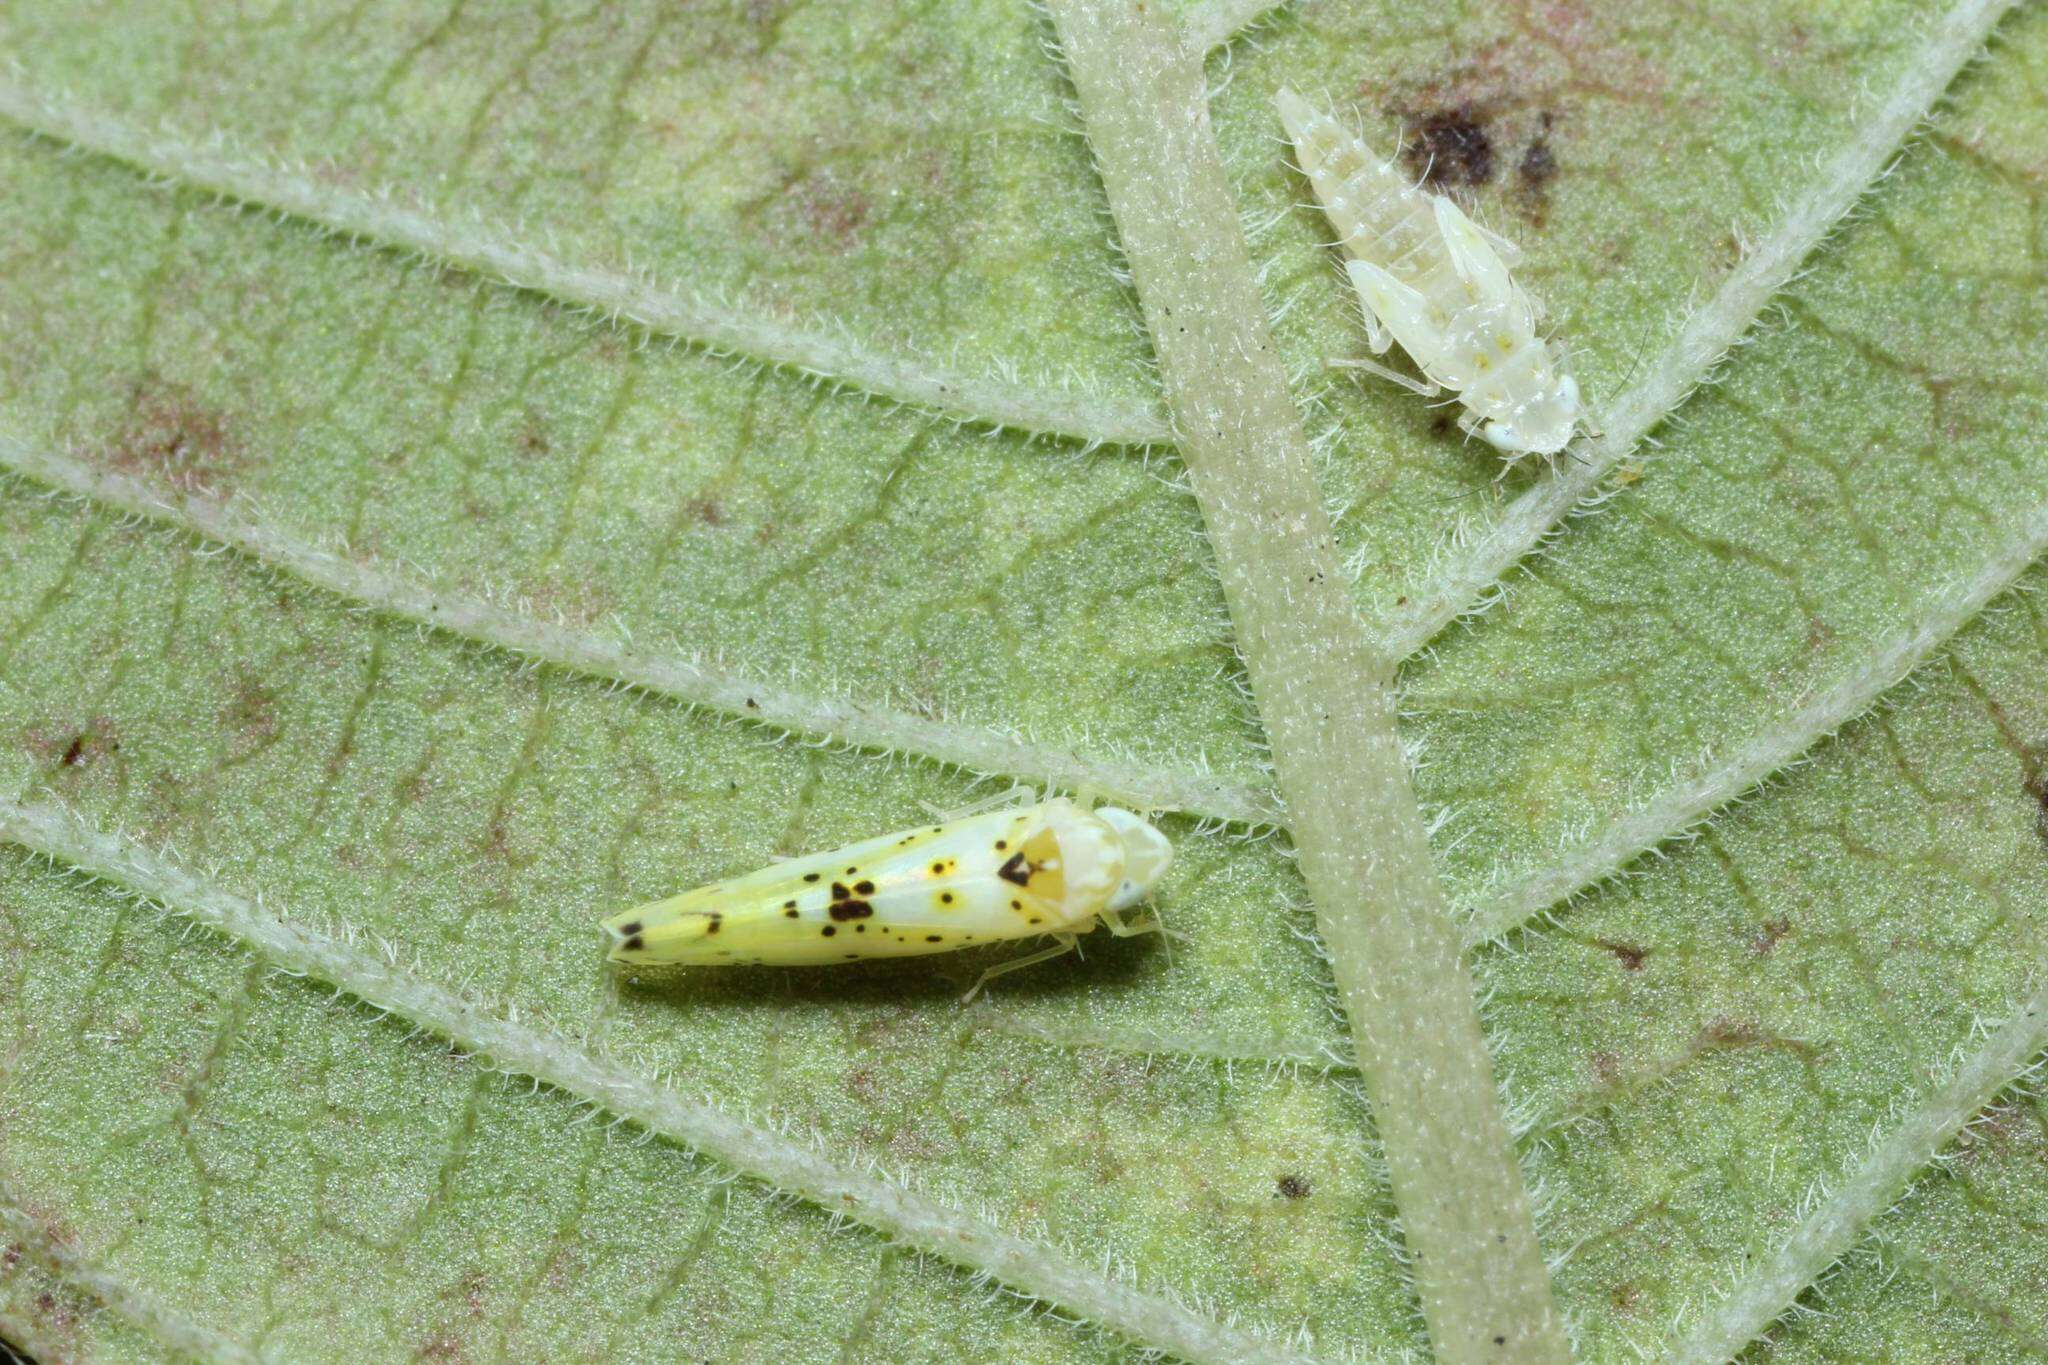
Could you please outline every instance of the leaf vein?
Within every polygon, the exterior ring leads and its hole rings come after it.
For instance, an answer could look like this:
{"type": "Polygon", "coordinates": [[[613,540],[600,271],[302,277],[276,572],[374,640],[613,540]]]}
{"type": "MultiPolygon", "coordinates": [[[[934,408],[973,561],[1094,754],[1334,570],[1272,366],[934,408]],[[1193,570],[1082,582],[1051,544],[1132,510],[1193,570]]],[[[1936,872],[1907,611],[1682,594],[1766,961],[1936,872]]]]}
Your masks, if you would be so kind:
{"type": "Polygon", "coordinates": [[[842,743],[872,751],[913,754],[978,774],[1012,777],[1040,785],[1088,790],[1141,808],[1178,810],[1230,822],[1277,824],[1281,812],[1273,793],[1192,768],[1174,769],[1116,755],[1087,754],[991,729],[846,698],[814,695],[668,649],[636,644],[622,624],[606,631],[540,618],[518,604],[508,605],[441,586],[395,565],[309,541],[260,513],[244,498],[224,503],[189,491],[172,490],[0,433],[0,468],[78,496],[225,545],[340,598],[465,639],[615,684],[827,743],[842,743]]]}
{"type": "Polygon", "coordinates": [[[417,975],[401,961],[396,945],[348,934],[333,936],[278,915],[256,898],[239,895],[120,834],[97,830],[66,808],[32,801],[0,799],[0,837],[72,866],[223,934],[279,969],[323,982],[371,1006],[483,1056],[500,1069],[533,1078],[845,1219],[1079,1313],[1137,1343],[1199,1360],[1284,1362],[1309,1357],[1258,1332],[1209,1317],[1186,1306],[1170,1290],[1140,1288],[1053,1245],[1021,1237],[976,1212],[942,1203],[897,1175],[842,1164],[788,1130],[738,1117],[586,1045],[417,975]]]}
{"type": "Polygon", "coordinates": [[[1150,405],[1071,388],[1035,386],[1003,377],[956,373],[927,356],[876,351],[835,321],[802,326],[757,315],[738,304],[624,269],[579,264],[525,240],[509,226],[471,215],[458,218],[391,189],[371,194],[329,182],[306,168],[273,164],[233,147],[220,134],[203,140],[148,131],[0,74],[0,116],[47,140],[108,157],[159,181],[204,191],[244,205],[282,214],[343,237],[421,255],[661,336],[674,337],[714,353],[778,366],[828,385],[845,386],[970,424],[1098,444],[1153,444],[1168,440],[1168,428],[1150,405]]]}
{"type": "Polygon", "coordinates": [[[1615,490],[1595,496],[1600,483],[1701,384],[1754,323],[1767,303],[1794,278],[1802,264],[1896,160],[1900,147],[1985,44],[1996,25],[2018,0],[1961,0],[1935,24],[1899,81],[1765,236],[1753,243],[1710,301],[1685,319],[1671,343],[1649,365],[1644,377],[1598,413],[1605,434],[1576,443],[1570,454],[1491,523],[1448,547],[1425,581],[1408,589],[1380,627],[1390,657],[1405,658],[1420,650],[1451,622],[1497,600],[1501,580],[1513,566],[1552,535],[1576,510],[1591,510],[1615,490]]]}
{"type": "Polygon", "coordinates": [[[2002,1091],[2024,1077],[2048,1041],[2048,980],[2026,997],[2009,1020],[1989,1031],[1982,1046],[1959,1062],[1947,1080],[1931,1089],[1833,1190],[1817,1192],[1806,1216],[1779,1248],[1762,1257],[1659,1358],[1713,1365],[1733,1357],[1793,1306],[1794,1300],[1861,1240],[1871,1222],[1895,1203],[1917,1172],[1931,1162],[1958,1132],[2002,1091]]]}
{"type": "Polygon", "coordinates": [[[1839,681],[1786,710],[1774,725],[1761,730],[1713,765],[1675,784],[1651,802],[1604,824],[1601,836],[1572,847],[1543,870],[1506,883],[1486,894],[1474,909],[1467,928],[1474,943],[1495,939],[1619,872],[1641,854],[1677,837],[1799,758],[1814,745],[1866,711],[1914,671],[2048,551],[2048,503],[2021,517],[2005,542],[1972,575],[1930,598],[1918,619],[1881,640],[1876,649],[1839,681]]]}
{"type": "Polygon", "coordinates": [[[0,1235],[60,1281],[104,1305],[109,1311],[173,1352],[193,1358],[227,1362],[254,1362],[261,1358],[242,1343],[197,1325],[93,1262],[68,1239],[52,1233],[33,1212],[34,1201],[7,1175],[0,1174],[0,1235]]]}

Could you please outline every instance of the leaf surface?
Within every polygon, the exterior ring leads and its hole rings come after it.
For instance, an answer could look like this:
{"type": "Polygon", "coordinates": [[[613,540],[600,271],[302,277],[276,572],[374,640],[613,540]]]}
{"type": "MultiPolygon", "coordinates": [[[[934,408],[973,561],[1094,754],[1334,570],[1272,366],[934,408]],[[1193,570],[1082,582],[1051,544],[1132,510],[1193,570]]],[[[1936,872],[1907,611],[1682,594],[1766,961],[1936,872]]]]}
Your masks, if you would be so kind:
{"type": "MultiPolygon", "coordinates": [[[[803,7],[309,5],[224,12],[22,3],[0,12],[16,136],[0,144],[0,677],[0,815],[58,810],[187,878],[184,917],[231,898],[399,972],[388,1000],[280,974],[274,946],[202,933],[19,818],[0,866],[0,1326],[49,1358],[598,1355],[751,1359],[1112,1359],[1227,1324],[1316,1356],[1426,1354],[1366,1110],[1285,840],[1229,818],[1270,810],[1270,782],[1198,513],[1169,448],[1113,439],[1161,417],[1145,341],[1043,18],[1017,6],[803,7]],[[1181,941],[1105,941],[960,1010],[957,994],[1002,952],[833,971],[607,975],[592,925],[619,905],[911,823],[983,795],[958,764],[1187,794],[1163,908],[1181,941]],[[786,1126],[831,1164],[991,1223],[1047,1267],[1099,1270],[1101,1302],[1056,1313],[977,1282],[983,1251],[929,1257],[754,1178],[786,1126]],[[502,1074],[403,1007],[430,988],[751,1125],[720,1157],[625,1124],[604,1095],[502,1074]],[[615,326],[588,311],[592,278],[684,319],[742,319],[765,354],[684,325],[615,326]],[[506,243],[546,258],[510,283],[458,265],[506,243]],[[821,383],[772,347],[824,337],[847,366],[821,383]]],[[[1756,1268],[1821,1209],[1858,1229],[1755,1357],[2038,1355],[2044,1192],[2039,1104],[1991,1076],[1983,1121],[1895,1172],[1905,1196],[1830,1204],[2041,984],[2048,922],[2046,620],[2025,593],[1944,616],[1957,591],[2026,564],[2048,489],[2048,16],[2027,5],[1743,347],[1661,427],[1616,495],[1505,580],[1506,600],[1407,665],[1404,718],[1453,900],[1542,917],[1473,955],[1559,1294],[1587,1359],[1663,1349],[1759,1294],[1756,1268]],[[1682,798],[1766,741],[1811,758],[1701,826],[1682,798]],[[1832,736],[1808,724],[1806,701],[1872,679],[1881,700],[1832,736]],[[1646,810],[1659,852],[1610,879],[1600,836],[1646,810]]],[[[1684,6],[1569,5],[1414,14],[1339,3],[1284,9],[1210,59],[1214,118],[1369,622],[1382,620],[1541,471],[1509,472],[1409,394],[1321,369],[1364,341],[1269,109],[1280,83],[1320,93],[1383,147],[1410,130],[1433,174],[1515,239],[1598,408],[1622,392],[1920,57],[1937,6],[1780,4],[1704,20],[1684,6]]]]}

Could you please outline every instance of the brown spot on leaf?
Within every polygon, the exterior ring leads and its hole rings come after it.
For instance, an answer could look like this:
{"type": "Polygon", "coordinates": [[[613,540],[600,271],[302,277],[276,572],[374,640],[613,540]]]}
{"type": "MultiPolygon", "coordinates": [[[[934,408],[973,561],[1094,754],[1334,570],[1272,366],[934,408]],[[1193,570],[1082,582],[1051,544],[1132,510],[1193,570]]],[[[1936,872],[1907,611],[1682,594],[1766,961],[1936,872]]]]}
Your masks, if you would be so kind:
{"type": "Polygon", "coordinates": [[[441,1329],[425,1339],[417,1349],[416,1354],[419,1360],[446,1362],[459,1362],[467,1360],[467,1354],[460,1340],[451,1330],[441,1329]]]}
{"type": "Polygon", "coordinates": [[[1693,1045],[1696,1055],[1711,1051],[1758,1048],[1781,1049],[1805,1058],[1812,1058],[1819,1052],[1812,1044],[1772,1033],[1754,1021],[1724,1017],[1717,1018],[1702,1028],[1693,1045]]]}
{"type": "Polygon", "coordinates": [[[1402,154],[1418,178],[1434,190],[1454,185],[1475,186],[1490,182],[1494,171],[1494,145],[1481,107],[1465,101],[1456,105],[1412,112],[1405,117],[1413,124],[1402,154]]]}
{"type": "Polygon", "coordinates": [[[1305,1198],[1311,1193],[1311,1187],[1308,1181],[1301,1176],[1289,1173],[1279,1176],[1276,1181],[1277,1194],[1290,1200],[1297,1200],[1305,1198]]]}
{"type": "Polygon", "coordinates": [[[1641,971],[1649,950],[1622,943],[1603,942],[1600,944],[1614,955],[1624,969],[1632,972],[1641,971]]]}
{"type": "Polygon", "coordinates": [[[468,1312],[471,1317],[480,1319],[484,1316],[485,1294],[489,1281],[482,1271],[470,1271],[462,1277],[459,1286],[468,1312]]]}
{"type": "Polygon", "coordinates": [[[275,713],[275,693],[253,675],[244,672],[239,674],[231,699],[222,707],[221,718],[226,725],[239,732],[242,738],[254,745],[260,745],[274,737],[278,728],[275,713]]]}
{"type": "Polygon", "coordinates": [[[1538,130],[1525,147],[1516,167],[1515,188],[1527,217],[1540,226],[1546,218],[1549,206],[1548,187],[1558,171],[1558,163],[1549,138],[1554,125],[1554,115],[1548,110],[1539,115],[1538,130]]]}
{"type": "Polygon", "coordinates": [[[1548,141],[1555,117],[1547,111],[1540,115],[1540,132],[1528,143],[1517,165],[1517,175],[1520,188],[1526,193],[1541,193],[1557,172],[1559,165],[1548,141]]]}
{"type": "Polygon", "coordinates": [[[1779,942],[1791,932],[1792,924],[1788,917],[1779,917],[1762,924],[1750,944],[1751,951],[1760,956],[1767,956],[1771,954],[1779,942]]]}
{"type": "Polygon", "coordinates": [[[594,581],[563,581],[551,579],[530,579],[520,584],[520,596],[526,612],[578,627],[590,627],[610,616],[617,608],[617,598],[608,587],[594,581]]]}
{"type": "Polygon", "coordinates": [[[2023,792],[2036,804],[2035,827],[2037,836],[2044,844],[2048,844],[2048,775],[2030,762],[2030,770],[2023,781],[2023,792]]]}
{"type": "Polygon", "coordinates": [[[820,170],[792,179],[786,186],[775,217],[778,227],[790,235],[804,236],[828,250],[842,252],[859,247],[861,230],[867,224],[872,210],[871,202],[861,186],[847,182],[832,170],[820,170]]]}
{"type": "Polygon", "coordinates": [[[65,768],[87,769],[119,752],[121,747],[111,720],[106,717],[97,717],[82,726],[64,724],[31,726],[23,735],[27,746],[41,761],[65,768]]]}
{"type": "Polygon", "coordinates": [[[523,412],[520,429],[516,439],[517,449],[528,459],[538,460],[547,456],[552,451],[552,442],[544,415],[537,407],[529,406],[523,412]]]}
{"type": "Polygon", "coordinates": [[[128,421],[104,450],[104,461],[116,470],[190,494],[219,497],[231,487],[246,461],[224,413],[200,400],[188,387],[148,374],[133,384],[128,421]]]}

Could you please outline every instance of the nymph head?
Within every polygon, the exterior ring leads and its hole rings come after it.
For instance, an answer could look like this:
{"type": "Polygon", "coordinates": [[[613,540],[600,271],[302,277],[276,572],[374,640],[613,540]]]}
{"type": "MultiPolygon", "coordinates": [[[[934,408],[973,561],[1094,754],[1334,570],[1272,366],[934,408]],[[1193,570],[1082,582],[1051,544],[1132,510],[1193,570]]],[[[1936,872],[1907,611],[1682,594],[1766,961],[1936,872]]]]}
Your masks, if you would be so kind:
{"type": "Polygon", "coordinates": [[[1578,386],[1572,375],[1546,366],[1548,382],[1540,385],[1532,395],[1516,405],[1509,416],[1485,422],[1479,433],[1500,452],[1511,457],[1526,454],[1551,455],[1565,448],[1584,414],[1578,386]]]}

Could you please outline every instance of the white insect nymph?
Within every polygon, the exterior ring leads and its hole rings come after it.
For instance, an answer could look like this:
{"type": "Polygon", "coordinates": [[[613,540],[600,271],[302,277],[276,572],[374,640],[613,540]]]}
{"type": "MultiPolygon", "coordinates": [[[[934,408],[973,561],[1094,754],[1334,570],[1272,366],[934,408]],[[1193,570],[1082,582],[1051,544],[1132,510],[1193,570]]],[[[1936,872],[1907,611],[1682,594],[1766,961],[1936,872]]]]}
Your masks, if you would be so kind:
{"type": "Polygon", "coordinates": [[[1536,306],[1508,271],[1520,254],[1512,244],[1476,225],[1448,198],[1411,185],[1392,162],[1374,159],[1358,137],[1284,87],[1275,101],[1299,160],[1347,255],[1346,269],[1363,306],[1371,350],[1382,355],[1396,339],[1431,382],[1424,385],[1368,360],[1348,362],[1427,394],[1452,388],[1469,411],[1459,424],[1509,456],[1556,453],[1565,447],[1584,414],[1576,382],[1566,370],[1562,352],[1535,335],[1536,306]]]}

